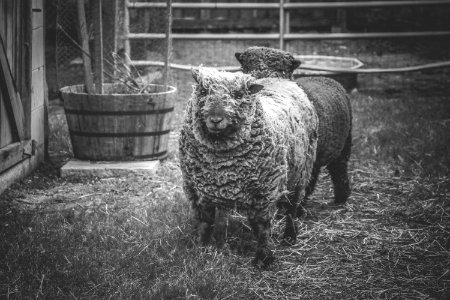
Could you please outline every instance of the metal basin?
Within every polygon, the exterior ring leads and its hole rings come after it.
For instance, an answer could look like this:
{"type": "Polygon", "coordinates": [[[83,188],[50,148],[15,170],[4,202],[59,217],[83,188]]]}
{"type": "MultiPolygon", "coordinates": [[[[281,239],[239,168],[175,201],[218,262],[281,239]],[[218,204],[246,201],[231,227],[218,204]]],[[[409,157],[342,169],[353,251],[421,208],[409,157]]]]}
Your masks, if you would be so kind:
{"type": "Polygon", "coordinates": [[[362,62],[355,58],[349,57],[323,56],[319,55],[296,55],[294,56],[302,62],[301,67],[293,72],[294,79],[296,78],[310,76],[324,76],[332,78],[341,83],[348,92],[357,87],[357,73],[332,72],[328,71],[308,70],[301,69],[302,64],[303,65],[318,67],[332,68],[349,69],[357,69],[364,65],[362,62]]]}

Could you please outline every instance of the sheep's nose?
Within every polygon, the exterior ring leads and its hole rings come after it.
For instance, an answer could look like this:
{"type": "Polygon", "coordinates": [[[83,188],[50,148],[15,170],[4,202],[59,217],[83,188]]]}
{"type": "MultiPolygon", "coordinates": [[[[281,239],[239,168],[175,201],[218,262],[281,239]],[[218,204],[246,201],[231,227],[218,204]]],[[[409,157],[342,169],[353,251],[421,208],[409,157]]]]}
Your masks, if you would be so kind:
{"type": "Polygon", "coordinates": [[[223,119],[223,117],[219,116],[211,116],[210,119],[211,122],[216,124],[221,122],[223,119]]]}

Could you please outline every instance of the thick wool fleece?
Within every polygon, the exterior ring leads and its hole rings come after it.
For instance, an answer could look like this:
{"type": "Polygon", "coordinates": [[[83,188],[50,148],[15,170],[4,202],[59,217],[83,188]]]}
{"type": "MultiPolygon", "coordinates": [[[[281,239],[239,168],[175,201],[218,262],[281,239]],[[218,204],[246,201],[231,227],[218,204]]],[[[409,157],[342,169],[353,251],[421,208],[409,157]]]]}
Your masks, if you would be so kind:
{"type": "Polygon", "coordinates": [[[248,74],[221,72],[208,68],[201,68],[194,76],[198,82],[188,102],[185,119],[180,138],[180,162],[183,175],[185,193],[196,211],[199,221],[209,227],[214,221],[214,208],[230,208],[246,211],[258,241],[257,259],[264,261],[270,254],[267,237],[271,218],[278,202],[283,201],[295,206],[303,196],[299,195],[303,191],[309,181],[316,152],[318,123],[316,112],[304,92],[293,82],[277,79],[266,79],[256,80],[248,74]],[[229,125],[218,134],[209,130],[208,121],[218,110],[229,125]],[[263,86],[262,90],[254,94],[251,93],[254,86],[263,86]]]}
{"type": "Polygon", "coordinates": [[[316,162],[321,166],[325,166],[339,157],[350,134],[352,120],[351,107],[350,102],[343,87],[334,80],[326,77],[304,77],[296,80],[297,84],[304,90],[310,100],[314,104],[319,120],[319,136],[316,162]]]}
{"type": "MultiPolygon", "coordinates": [[[[346,201],[350,193],[349,183],[347,171],[347,164],[351,150],[351,137],[352,115],[350,101],[344,88],[335,80],[324,77],[303,77],[296,80],[300,88],[307,94],[308,98],[313,104],[319,118],[319,136],[317,150],[317,157],[309,185],[306,191],[306,197],[313,192],[321,167],[326,166],[330,173],[334,186],[336,203],[342,203],[346,201]]],[[[275,49],[263,47],[250,47],[242,53],[236,53],[236,57],[241,64],[244,73],[252,74],[255,78],[281,78],[292,79],[293,72],[300,64],[291,53],[275,49]]]]}
{"type": "Polygon", "coordinates": [[[292,79],[293,70],[300,66],[301,62],[288,52],[276,49],[265,47],[255,47],[248,47],[243,53],[235,53],[236,59],[240,62],[243,72],[251,75],[256,78],[283,78],[292,79]]]}

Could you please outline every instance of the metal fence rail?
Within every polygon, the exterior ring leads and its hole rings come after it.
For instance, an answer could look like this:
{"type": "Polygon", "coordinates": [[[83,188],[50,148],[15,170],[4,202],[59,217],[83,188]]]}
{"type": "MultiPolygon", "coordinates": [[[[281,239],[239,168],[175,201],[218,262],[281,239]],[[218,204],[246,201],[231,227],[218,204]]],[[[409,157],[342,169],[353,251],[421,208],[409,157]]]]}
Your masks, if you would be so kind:
{"type": "MultiPolygon", "coordinates": [[[[313,65],[303,64],[299,67],[299,69],[315,71],[323,71],[336,73],[337,72],[341,73],[364,74],[397,73],[411,72],[418,71],[428,70],[440,68],[446,68],[450,67],[450,61],[445,61],[443,62],[431,63],[427,64],[407,67],[393,68],[384,68],[354,69],[344,68],[322,67],[313,65]]],[[[165,66],[165,62],[151,61],[146,61],[133,61],[133,66],[165,66]]],[[[190,65],[170,63],[169,68],[185,71],[189,71],[198,67],[190,65]]],[[[227,66],[225,67],[217,67],[217,69],[224,71],[236,72],[241,70],[241,66],[227,66]]]]}
{"type": "MultiPolygon", "coordinates": [[[[272,3],[226,3],[204,2],[200,3],[196,2],[186,2],[172,3],[172,8],[188,8],[211,9],[221,8],[232,9],[268,9],[284,7],[286,9],[311,8],[347,8],[370,7],[381,7],[404,6],[422,6],[442,4],[450,4],[450,1],[446,0],[427,0],[405,1],[368,1],[346,2],[313,2],[291,3],[286,2],[272,3]]],[[[162,2],[151,3],[149,2],[129,2],[127,6],[130,8],[162,8],[166,7],[166,3],[162,2]]]]}
{"type": "MultiPolygon", "coordinates": [[[[301,40],[330,39],[359,39],[392,38],[401,38],[450,35],[450,31],[423,31],[421,32],[389,32],[367,33],[286,33],[282,36],[284,40],[301,40]]],[[[258,34],[244,34],[238,33],[228,34],[210,33],[188,34],[174,33],[170,36],[174,39],[197,40],[275,40],[280,38],[280,33],[258,34]]],[[[166,34],[153,33],[132,33],[128,34],[128,39],[164,39],[166,34]]]]}

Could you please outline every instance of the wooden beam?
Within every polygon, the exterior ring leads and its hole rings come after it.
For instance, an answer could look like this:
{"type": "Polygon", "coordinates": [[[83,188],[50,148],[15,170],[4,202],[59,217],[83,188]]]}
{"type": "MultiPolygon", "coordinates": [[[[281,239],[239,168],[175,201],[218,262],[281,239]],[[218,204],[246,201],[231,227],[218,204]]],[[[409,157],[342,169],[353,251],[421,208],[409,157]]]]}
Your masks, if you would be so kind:
{"type": "MultiPolygon", "coordinates": [[[[23,56],[23,61],[24,83],[23,87],[21,91],[21,97],[23,101],[24,108],[23,109],[25,118],[24,123],[24,139],[31,139],[31,103],[32,81],[33,54],[33,50],[40,51],[44,51],[45,47],[39,50],[34,48],[33,42],[33,5],[34,1],[24,1],[24,6],[23,10],[22,15],[24,26],[23,30],[24,30],[23,56]]],[[[45,43],[45,34],[44,39],[41,43],[45,43]]]]}
{"type": "Polygon", "coordinates": [[[94,92],[93,87],[93,79],[91,62],[89,44],[89,39],[87,31],[86,15],[85,14],[84,0],[78,0],[77,3],[78,14],[79,30],[80,35],[82,44],[82,52],[84,71],[85,86],[87,93],[91,94],[94,92]]]}
{"type": "Polygon", "coordinates": [[[103,41],[102,18],[102,0],[97,0],[99,1],[94,1],[93,24],[94,22],[94,47],[95,69],[95,75],[94,79],[96,92],[103,95],[103,84],[104,80],[103,69],[103,41]]]}
{"type": "MultiPolygon", "coordinates": [[[[124,34],[122,34],[123,30],[123,26],[119,23],[123,20],[123,11],[124,5],[121,4],[123,0],[114,0],[114,45],[113,49],[114,53],[117,53],[120,48],[123,48],[123,41],[120,37],[124,34]]],[[[148,23],[148,20],[144,21],[148,23]]]]}
{"type": "Polygon", "coordinates": [[[284,50],[285,50],[284,36],[285,34],[285,15],[284,4],[284,0],[280,0],[279,17],[279,49],[284,50]]]}
{"type": "MultiPolygon", "coordinates": [[[[128,7],[130,6],[129,0],[123,0],[123,27],[122,31],[124,35],[122,38],[123,38],[124,47],[126,55],[131,58],[131,53],[130,42],[128,37],[130,32],[130,19],[128,7]]],[[[162,38],[166,38],[164,34],[162,34],[162,38]]]]}
{"type": "Polygon", "coordinates": [[[23,159],[17,164],[9,168],[4,172],[0,173],[0,194],[12,184],[18,180],[26,176],[36,169],[39,164],[42,160],[43,157],[41,148],[37,150],[39,154],[28,158],[23,159]]]}
{"type": "Polygon", "coordinates": [[[172,26],[172,0],[167,0],[167,5],[166,26],[166,33],[165,31],[166,39],[166,52],[164,64],[163,81],[164,86],[166,91],[168,83],[169,79],[170,59],[171,49],[172,45],[171,40],[172,26]]]}
{"type": "Polygon", "coordinates": [[[8,61],[6,51],[3,40],[0,35],[0,88],[4,101],[5,107],[9,116],[10,116],[13,124],[12,129],[16,139],[20,141],[24,139],[24,114],[23,107],[20,95],[18,94],[17,90],[11,71],[8,61]]]}
{"type": "Polygon", "coordinates": [[[13,166],[18,163],[24,159],[24,152],[25,150],[30,153],[31,145],[31,139],[26,141],[13,143],[7,146],[0,149],[0,173],[13,166]]]}

